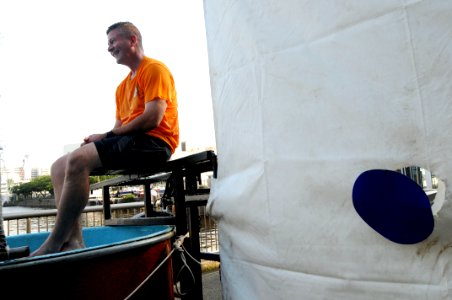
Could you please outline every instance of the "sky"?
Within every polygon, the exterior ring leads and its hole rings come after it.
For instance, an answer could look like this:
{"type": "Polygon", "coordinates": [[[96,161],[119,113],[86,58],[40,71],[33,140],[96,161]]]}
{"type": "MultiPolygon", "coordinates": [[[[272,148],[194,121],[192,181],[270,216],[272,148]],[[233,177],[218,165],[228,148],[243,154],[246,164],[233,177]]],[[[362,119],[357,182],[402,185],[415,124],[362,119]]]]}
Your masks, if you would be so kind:
{"type": "Polygon", "coordinates": [[[207,48],[204,23],[203,0],[138,0],[120,1],[116,0],[102,1],[83,0],[73,1],[49,0],[0,0],[0,144],[3,148],[1,156],[7,169],[20,166],[24,157],[28,156],[30,167],[50,167],[51,163],[63,153],[64,145],[81,143],[84,137],[91,134],[109,131],[114,126],[115,112],[114,95],[116,87],[129,71],[127,67],[118,64],[107,51],[106,28],[117,21],[131,21],[141,30],[146,55],[164,62],[172,72],[178,93],[180,134],[181,141],[187,141],[187,147],[207,147],[215,145],[215,139],[209,76],[207,48]]]}

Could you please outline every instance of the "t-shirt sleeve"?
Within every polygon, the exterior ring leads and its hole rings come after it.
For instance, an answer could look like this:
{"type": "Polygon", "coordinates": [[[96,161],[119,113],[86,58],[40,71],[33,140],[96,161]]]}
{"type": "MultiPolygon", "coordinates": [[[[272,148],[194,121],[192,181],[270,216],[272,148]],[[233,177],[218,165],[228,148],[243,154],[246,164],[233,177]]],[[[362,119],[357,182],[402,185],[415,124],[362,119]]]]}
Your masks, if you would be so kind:
{"type": "Polygon", "coordinates": [[[147,66],[142,79],[144,93],[145,103],[151,101],[155,99],[162,99],[167,101],[171,101],[174,97],[172,94],[174,90],[174,83],[173,78],[171,74],[168,69],[161,65],[157,64],[151,64],[147,66]]]}

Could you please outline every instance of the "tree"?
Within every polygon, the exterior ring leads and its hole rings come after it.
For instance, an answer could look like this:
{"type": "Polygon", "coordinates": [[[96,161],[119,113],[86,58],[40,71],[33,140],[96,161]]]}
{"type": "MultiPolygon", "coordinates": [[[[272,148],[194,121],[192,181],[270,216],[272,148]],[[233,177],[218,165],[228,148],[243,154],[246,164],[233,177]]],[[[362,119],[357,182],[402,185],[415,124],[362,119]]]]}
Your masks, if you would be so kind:
{"type": "Polygon", "coordinates": [[[19,199],[21,196],[25,198],[30,198],[34,195],[38,195],[38,197],[45,197],[49,194],[53,196],[54,190],[53,192],[53,187],[50,176],[44,175],[33,179],[29,182],[20,184],[12,187],[11,189],[11,193],[16,195],[19,199]]]}
{"type": "MultiPolygon", "coordinates": [[[[45,176],[40,176],[33,179],[30,182],[19,184],[15,186],[11,187],[10,192],[20,198],[20,197],[27,198],[32,198],[33,196],[37,196],[41,198],[44,198],[49,195],[53,196],[54,194],[53,186],[51,181],[51,177],[48,175],[43,175],[45,176]]],[[[90,184],[96,183],[100,181],[105,180],[116,177],[115,175],[108,175],[104,176],[90,176],[90,184]]]]}

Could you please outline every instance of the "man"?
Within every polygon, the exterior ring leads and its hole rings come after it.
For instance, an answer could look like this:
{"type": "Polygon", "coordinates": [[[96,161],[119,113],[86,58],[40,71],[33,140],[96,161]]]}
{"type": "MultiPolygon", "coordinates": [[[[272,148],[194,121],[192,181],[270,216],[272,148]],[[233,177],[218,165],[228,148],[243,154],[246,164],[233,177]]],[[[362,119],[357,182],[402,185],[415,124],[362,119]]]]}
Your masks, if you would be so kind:
{"type": "Polygon", "coordinates": [[[92,171],[99,168],[112,169],[130,168],[153,164],[160,164],[168,160],[179,143],[179,136],[177,98],[173,77],[168,69],[163,63],[145,56],[143,48],[141,35],[138,29],[130,22],[119,22],[110,26],[107,31],[108,41],[108,50],[118,63],[129,67],[131,71],[118,87],[116,91],[116,121],[113,129],[107,133],[93,134],[85,138],[81,147],[55,161],[51,168],[51,174],[56,204],[58,211],[55,226],[46,241],[35,251],[30,255],[34,256],[76,249],[84,247],[80,219],[81,214],[89,199],[89,176],[92,171]]]}

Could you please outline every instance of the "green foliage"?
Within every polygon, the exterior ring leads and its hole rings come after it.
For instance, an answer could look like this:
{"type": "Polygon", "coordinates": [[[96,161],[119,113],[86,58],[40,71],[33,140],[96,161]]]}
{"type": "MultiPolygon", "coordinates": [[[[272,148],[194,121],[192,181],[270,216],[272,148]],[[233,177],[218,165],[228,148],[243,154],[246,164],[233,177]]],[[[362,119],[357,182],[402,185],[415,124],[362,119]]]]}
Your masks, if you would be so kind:
{"type": "Polygon", "coordinates": [[[19,197],[21,196],[27,198],[32,197],[34,193],[39,196],[43,197],[47,194],[53,195],[53,186],[51,182],[51,177],[47,175],[35,178],[29,182],[20,184],[12,187],[11,189],[11,193],[19,197]]]}
{"type": "MultiPolygon", "coordinates": [[[[35,196],[43,198],[50,194],[52,197],[54,193],[50,175],[39,176],[39,177],[35,178],[29,182],[24,183],[13,186],[10,188],[10,192],[15,195],[19,198],[31,198],[35,196]]],[[[90,184],[96,183],[105,180],[117,177],[117,175],[106,175],[104,176],[90,176],[90,184]]]]}
{"type": "Polygon", "coordinates": [[[122,198],[117,202],[122,203],[128,203],[136,201],[135,199],[135,195],[131,194],[127,194],[120,197],[122,198]]]}
{"type": "Polygon", "coordinates": [[[98,183],[98,182],[110,179],[117,177],[119,176],[117,175],[103,175],[101,176],[90,176],[90,184],[98,183]]]}

